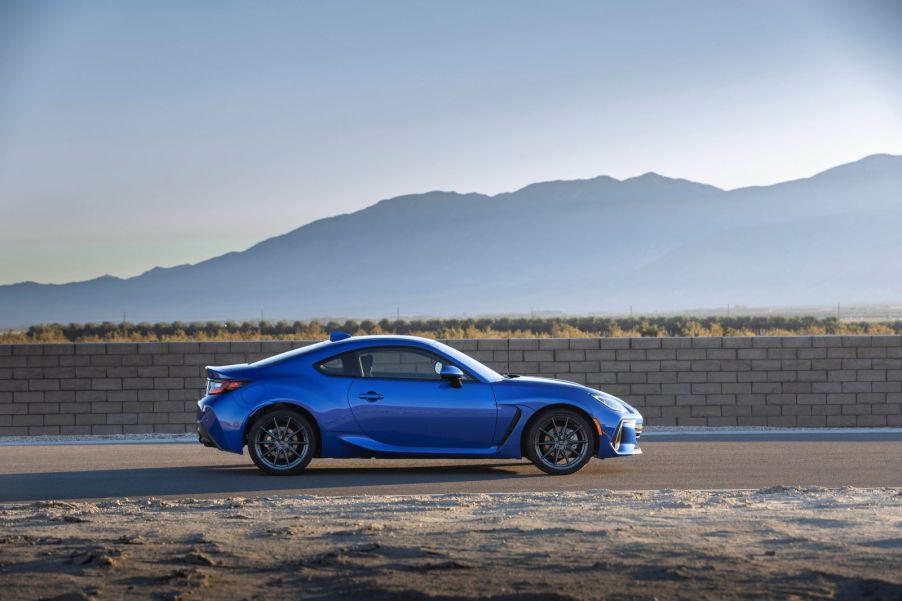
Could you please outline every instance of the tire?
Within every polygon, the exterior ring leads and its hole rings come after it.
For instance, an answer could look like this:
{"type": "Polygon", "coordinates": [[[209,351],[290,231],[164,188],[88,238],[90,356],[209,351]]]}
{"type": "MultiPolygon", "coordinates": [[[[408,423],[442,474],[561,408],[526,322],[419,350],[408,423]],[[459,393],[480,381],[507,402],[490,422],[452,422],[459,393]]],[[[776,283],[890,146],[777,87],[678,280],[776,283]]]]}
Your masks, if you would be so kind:
{"type": "Polygon", "coordinates": [[[589,422],[580,414],[574,411],[565,409],[554,409],[543,413],[533,420],[526,433],[525,445],[527,457],[540,469],[549,475],[567,475],[577,472],[595,455],[596,445],[596,438],[589,422]]]}
{"type": "Polygon", "coordinates": [[[258,468],[271,475],[294,475],[303,471],[311,460],[318,444],[316,432],[307,418],[298,411],[287,409],[280,409],[266,413],[255,420],[248,433],[247,443],[249,455],[258,468]]]}

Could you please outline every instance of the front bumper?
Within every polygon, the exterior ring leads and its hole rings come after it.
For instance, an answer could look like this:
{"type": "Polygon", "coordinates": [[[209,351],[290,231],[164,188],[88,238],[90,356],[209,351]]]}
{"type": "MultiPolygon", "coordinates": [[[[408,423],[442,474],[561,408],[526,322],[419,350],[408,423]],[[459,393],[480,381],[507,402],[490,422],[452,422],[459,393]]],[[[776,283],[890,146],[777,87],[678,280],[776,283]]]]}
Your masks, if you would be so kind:
{"type": "Polygon", "coordinates": [[[638,444],[644,424],[641,416],[626,416],[610,431],[604,429],[599,441],[598,458],[604,458],[635,455],[643,454],[638,444]]]}

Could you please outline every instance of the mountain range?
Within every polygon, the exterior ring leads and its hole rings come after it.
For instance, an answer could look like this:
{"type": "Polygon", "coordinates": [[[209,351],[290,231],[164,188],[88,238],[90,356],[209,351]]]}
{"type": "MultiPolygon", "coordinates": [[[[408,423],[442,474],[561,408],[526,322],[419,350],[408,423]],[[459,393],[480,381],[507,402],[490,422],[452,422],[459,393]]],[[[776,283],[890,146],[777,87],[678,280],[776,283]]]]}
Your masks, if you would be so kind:
{"type": "Polygon", "coordinates": [[[541,309],[580,313],[627,310],[664,310],[733,304],[779,306],[902,301],[902,156],[875,155],[799,180],[727,191],[712,186],[650,173],[623,181],[604,176],[583,180],[542,182],[495,196],[436,191],[389,198],[354,213],[318,220],[240,252],[233,252],[195,264],[153,269],[133,278],[101,277],[93,280],[56,285],[29,282],[0,286],[0,327],[17,327],[34,323],[119,320],[124,312],[130,321],[254,319],[296,319],[316,317],[377,318],[396,315],[517,314],[541,309]]]}

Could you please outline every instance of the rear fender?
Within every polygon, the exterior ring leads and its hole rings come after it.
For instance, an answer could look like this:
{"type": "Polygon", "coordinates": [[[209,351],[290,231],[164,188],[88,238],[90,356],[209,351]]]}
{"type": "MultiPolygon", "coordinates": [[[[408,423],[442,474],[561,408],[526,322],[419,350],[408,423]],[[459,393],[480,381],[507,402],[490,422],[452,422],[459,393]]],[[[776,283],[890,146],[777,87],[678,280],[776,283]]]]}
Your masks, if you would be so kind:
{"type": "Polygon", "coordinates": [[[248,416],[243,429],[243,434],[242,441],[245,446],[248,442],[248,437],[250,429],[257,420],[270,412],[285,409],[296,411],[302,414],[309,422],[315,431],[318,443],[314,453],[314,457],[319,456],[322,448],[323,440],[322,432],[319,424],[311,412],[299,403],[282,401],[276,401],[263,404],[258,407],[248,416]]]}

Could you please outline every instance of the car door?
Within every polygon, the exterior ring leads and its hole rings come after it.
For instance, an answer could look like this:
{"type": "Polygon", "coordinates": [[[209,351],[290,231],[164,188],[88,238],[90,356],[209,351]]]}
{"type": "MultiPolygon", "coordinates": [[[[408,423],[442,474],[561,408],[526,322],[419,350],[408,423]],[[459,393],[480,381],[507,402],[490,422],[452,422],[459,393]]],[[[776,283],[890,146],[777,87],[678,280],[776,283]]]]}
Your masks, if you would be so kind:
{"type": "Polygon", "coordinates": [[[492,444],[496,426],[497,410],[491,385],[480,382],[472,376],[466,376],[458,388],[438,375],[441,367],[452,362],[429,351],[404,347],[376,347],[356,351],[362,377],[355,378],[349,390],[349,403],[360,427],[371,438],[379,442],[397,447],[438,449],[473,448],[489,448],[492,444]]]}

